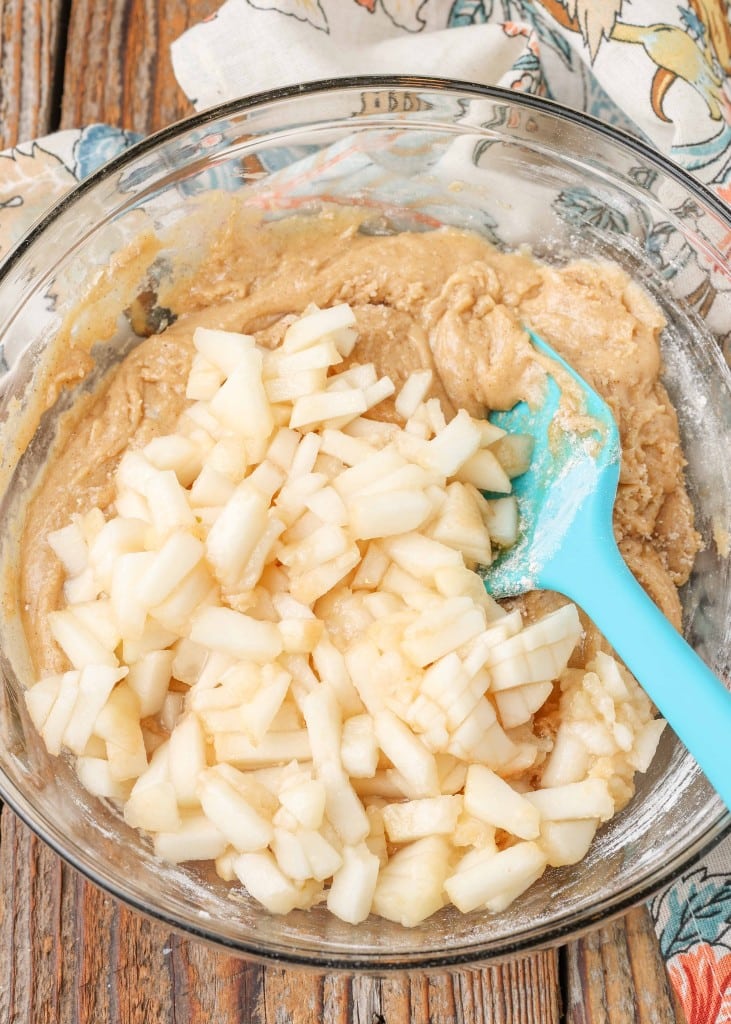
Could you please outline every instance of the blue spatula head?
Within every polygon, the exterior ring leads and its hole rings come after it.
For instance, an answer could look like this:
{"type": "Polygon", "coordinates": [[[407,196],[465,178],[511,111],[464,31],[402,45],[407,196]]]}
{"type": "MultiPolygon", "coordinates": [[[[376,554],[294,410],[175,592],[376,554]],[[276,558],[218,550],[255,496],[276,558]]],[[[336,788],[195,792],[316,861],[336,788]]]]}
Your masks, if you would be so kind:
{"type": "Polygon", "coordinates": [[[492,413],[489,418],[495,424],[510,433],[528,434],[534,438],[534,451],[529,469],[513,481],[513,491],[518,500],[520,532],[517,543],[499,555],[485,574],[485,587],[496,598],[514,596],[532,589],[562,589],[563,574],[575,572],[580,548],[612,540],[611,516],[619,478],[620,456],[619,434],[612,412],[603,400],[549,345],[533,332],[528,331],[534,347],[553,361],[554,370],[548,375],[544,401],[533,409],[524,401],[509,410],[492,413]],[[562,390],[556,376],[572,386],[572,413],[561,404],[562,390]]]}
{"type": "Polygon", "coordinates": [[[583,608],[673,728],[725,802],[731,808],[731,694],[721,680],[701,660],[643,590],[623,561],[612,532],[612,513],[619,478],[620,448],[617,428],[607,404],[541,339],[531,332],[533,346],[551,360],[545,400],[534,410],[523,403],[508,411],[491,414],[490,419],[506,431],[531,434],[536,444],[530,469],[513,482],[519,505],[520,533],[517,544],[500,554],[484,574],[485,587],[496,598],[515,596],[532,589],[553,590],[567,596],[583,608]],[[591,418],[566,419],[561,398],[561,385],[581,395],[581,411],[591,418]]]}

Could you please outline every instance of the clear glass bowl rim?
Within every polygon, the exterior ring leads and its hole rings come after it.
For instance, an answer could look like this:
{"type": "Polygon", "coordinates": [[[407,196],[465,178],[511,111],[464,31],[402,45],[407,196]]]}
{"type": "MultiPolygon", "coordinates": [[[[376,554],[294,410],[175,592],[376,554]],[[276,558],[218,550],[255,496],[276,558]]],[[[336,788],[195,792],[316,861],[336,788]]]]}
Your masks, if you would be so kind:
{"type": "MultiPolygon", "coordinates": [[[[230,115],[239,114],[281,101],[358,89],[419,90],[460,94],[505,103],[542,113],[597,133],[615,145],[635,153],[695,196],[731,230],[731,209],[708,188],[667,157],[636,136],[585,113],[549,99],[498,87],[439,77],[407,75],[366,75],[324,79],[255,93],[219,104],[180,120],[144,138],[88,175],[44,213],[0,263],[0,287],[24,254],[59,216],[78,202],[98,184],[174,138],[230,115]]],[[[265,963],[279,962],[322,969],[386,973],[411,969],[446,968],[480,964],[481,944],[452,951],[445,949],[424,954],[398,954],[388,959],[368,956],[362,961],[352,954],[319,956],[280,946],[265,953],[256,945],[229,939],[211,928],[182,920],[138,900],[113,881],[77,859],[36,820],[30,801],[0,770],[0,799],[51,849],[89,881],[138,912],[221,949],[265,963]]],[[[574,938],[619,916],[665,888],[731,833],[731,813],[723,809],[716,820],[696,839],[686,855],[677,858],[661,873],[656,873],[648,882],[617,897],[604,898],[596,911],[582,914],[578,920],[570,914],[552,926],[532,928],[514,941],[505,941],[498,950],[481,951],[487,963],[551,947],[565,939],[574,938]]]]}

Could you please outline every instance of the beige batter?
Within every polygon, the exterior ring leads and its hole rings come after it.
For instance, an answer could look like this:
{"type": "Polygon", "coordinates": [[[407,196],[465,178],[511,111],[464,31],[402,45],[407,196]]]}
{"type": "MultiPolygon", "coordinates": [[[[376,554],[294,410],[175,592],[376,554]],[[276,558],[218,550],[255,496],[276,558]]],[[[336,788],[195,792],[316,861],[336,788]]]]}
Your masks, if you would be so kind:
{"type": "MultiPolygon", "coordinates": [[[[163,299],[179,316],[171,328],[146,340],[128,357],[103,390],[65,430],[58,452],[29,508],[24,534],[20,585],[27,631],[38,674],[60,669],[65,662],[47,632],[46,613],[62,605],[62,569],[43,538],[76,513],[96,505],[106,510],[112,501],[111,474],[125,448],[143,446],[152,436],[171,431],[182,408],[194,328],[200,324],[256,334],[260,343],[276,345],[284,329],[282,318],[301,313],[310,302],[322,307],[346,301],[353,307],[361,335],[353,359],[373,363],[399,386],[413,369],[434,367],[439,383],[435,389],[448,415],[462,406],[475,415],[540,397],[544,373],[520,324],[535,328],[607,399],[619,424],[624,457],[614,519],[619,546],[633,572],[676,627],[682,619],[677,589],[687,578],[700,543],[685,485],[676,416],[660,380],[659,335],[665,321],[649,297],[616,266],[578,261],[556,270],[523,255],[504,255],[477,236],[451,229],[377,237],[358,232],[361,214],[341,211],[318,217],[289,219],[269,226],[230,224],[194,278],[163,299]]],[[[529,615],[561,599],[535,593],[523,602],[529,615]]],[[[586,662],[601,638],[591,628],[575,664],[586,662]]],[[[73,376],[73,369],[59,367],[60,376],[73,376]]],[[[377,407],[380,418],[393,412],[377,407]]]]}

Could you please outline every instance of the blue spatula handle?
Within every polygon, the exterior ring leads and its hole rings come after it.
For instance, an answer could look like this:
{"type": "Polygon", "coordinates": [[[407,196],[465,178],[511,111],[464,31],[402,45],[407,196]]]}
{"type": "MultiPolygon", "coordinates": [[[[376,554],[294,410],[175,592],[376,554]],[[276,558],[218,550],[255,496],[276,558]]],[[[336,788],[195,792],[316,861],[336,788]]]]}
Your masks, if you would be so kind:
{"type": "Polygon", "coordinates": [[[585,611],[643,687],[660,712],[671,724],[678,737],[689,750],[726,805],[731,810],[731,694],[675,629],[637,582],[613,542],[594,547],[589,556],[569,560],[559,559],[548,571],[540,584],[565,594],[585,611]]]}

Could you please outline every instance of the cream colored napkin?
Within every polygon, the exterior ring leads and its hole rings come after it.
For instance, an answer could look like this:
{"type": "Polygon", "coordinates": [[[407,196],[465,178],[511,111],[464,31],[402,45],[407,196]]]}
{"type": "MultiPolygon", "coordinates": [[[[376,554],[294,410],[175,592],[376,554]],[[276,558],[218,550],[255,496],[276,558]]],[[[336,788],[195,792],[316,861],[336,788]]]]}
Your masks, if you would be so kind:
{"type": "Polygon", "coordinates": [[[731,36],[726,3],[716,0],[693,0],[683,5],[661,0],[375,0],[226,0],[215,16],[185,33],[171,48],[177,80],[198,109],[266,89],[325,78],[372,73],[437,75],[544,95],[645,136],[726,198],[731,198],[731,136],[728,74],[731,70],[731,36]]]}

